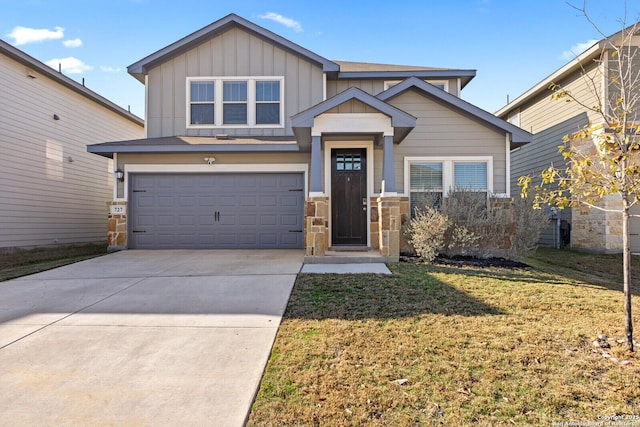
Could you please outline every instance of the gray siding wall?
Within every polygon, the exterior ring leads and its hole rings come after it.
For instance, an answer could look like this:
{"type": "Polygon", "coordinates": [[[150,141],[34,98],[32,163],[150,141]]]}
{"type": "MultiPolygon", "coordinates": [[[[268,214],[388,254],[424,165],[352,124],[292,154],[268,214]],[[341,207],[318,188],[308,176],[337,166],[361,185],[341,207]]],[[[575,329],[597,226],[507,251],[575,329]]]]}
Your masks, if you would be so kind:
{"type": "Polygon", "coordinates": [[[13,60],[0,54],[0,247],[5,248],[106,241],[107,227],[107,201],[112,200],[112,160],[86,152],[86,145],[108,141],[143,138],[143,128],[133,122],[13,60]],[[27,70],[34,75],[34,79],[27,77],[27,70]],[[52,120],[55,113],[61,120],[52,120]]]}
{"type": "Polygon", "coordinates": [[[276,46],[244,30],[234,28],[205,43],[150,70],[148,76],[148,84],[147,125],[148,137],[172,136],[176,135],[207,136],[223,133],[234,135],[273,136],[293,136],[289,118],[293,115],[323,100],[323,73],[320,66],[276,46]],[[198,76],[206,77],[241,76],[284,76],[284,90],[285,124],[284,128],[228,128],[186,129],[186,78],[198,76]]]}
{"type": "MultiPolygon", "coordinates": [[[[428,156],[441,157],[464,156],[493,156],[493,176],[495,193],[506,193],[506,140],[505,134],[493,129],[415,91],[410,89],[387,102],[418,118],[416,128],[400,143],[394,147],[397,192],[404,192],[404,158],[408,156],[428,156]]],[[[376,171],[375,183],[381,181],[381,166],[376,171]]]]}
{"type": "MultiPolygon", "coordinates": [[[[519,177],[528,175],[534,178],[539,176],[541,171],[552,165],[563,167],[564,160],[557,147],[562,144],[562,138],[566,135],[574,133],[588,123],[588,117],[586,113],[581,113],[574,117],[557,124],[535,134],[531,143],[511,153],[511,181],[512,193],[517,194],[520,190],[517,183],[519,177]]],[[[544,231],[540,239],[540,245],[552,247],[556,245],[557,232],[554,221],[544,231]]],[[[571,209],[567,208],[560,212],[561,219],[571,222],[571,209]]],[[[534,181],[539,183],[539,178],[534,181]]]]}
{"type": "MultiPolygon", "coordinates": [[[[584,108],[576,102],[566,102],[562,100],[551,100],[552,91],[547,90],[535,97],[520,108],[520,127],[534,134],[540,132],[564,122],[584,112],[584,108]]],[[[577,72],[558,82],[586,105],[598,105],[598,100],[590,86],[590,81],[594,82],[601,92],[603,78],[598,68],[594,63],[587,68],[584,76],[577,72]]],[[[594,123],[599,123],[603,120],[592,112],[588,112],[588,118],[594,123]]]]}
{"type": "MultiPolygon", "coordinates": [[[[351,87],[356,87],[374,96],[380,93],[384,90],[384,82],[387,80],[381,79],[349,79],[345,80],[331,80],[327,81],[327,98],[330,98],[338,94],[351,87]]],[[[458,80],[453,79],[452,80],[448,80],[449,92],[454,95],[459,96],[458,80]]],[[[396,80],[405,80],[403,79],[389,79],[389,81],[396,80]]],[[[428,82],[430,80],[424,80],[428,82]]]]}
{"type": "MultiPolygon", "coordinates": [[[[535,176],[552,164],[562,164],[563,160],[556,147],[562,144],[562,137],[575,132],[591,120],[594,124],[602,121],[594,112],[584,112],[584,108],[576,102],[566,102],[562,100],[552,100],[550,89],[534,97],[519,108],[520,114],[520,126],[534,135],[531,143],[512,153],[511,170],[511,179],[512,193],[516,194],[521,190],[517,186],[517,178],[524,175],[535,176]]],[[[586,67],[584,75],[579,72],[575,72],[558,82],[586,105],[597,105],[598,99],[590,86],[592,81],[598,91],[602,90],[603,77],[598,66],[594,62],[586,67]]],[[[548,228],[544,230],[539,243],[545,246],[555,246],[557,230],[555,228],[555,222],[551,222],[548,228]]],[[[561,219],[571,222],[571,209],[567,208],[560,212],[561,219]]]]}

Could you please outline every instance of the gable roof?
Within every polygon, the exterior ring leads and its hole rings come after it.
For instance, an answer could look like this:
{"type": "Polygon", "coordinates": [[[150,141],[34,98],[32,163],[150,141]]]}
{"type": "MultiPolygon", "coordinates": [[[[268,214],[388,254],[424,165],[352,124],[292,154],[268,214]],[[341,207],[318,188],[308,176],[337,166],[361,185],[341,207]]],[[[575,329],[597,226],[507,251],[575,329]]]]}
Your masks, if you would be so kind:
{"type": "Polygon", "coordinates": [[[304,145],[309,143],[311,135],[311,129],[314,125],[314,118],[342,104],[351,100],[356,100],[374,109],[391,118],[391,124],[394,128],[394,142],[398,143],[403,140],[410,131],[415,127],[417,119],[413,116],[379,99],[356,87],[351,87],[333,97],[319,103],[310,108],[291,117],[291,126],[298,140],[304,145]]]}
{"type": "Polygon", "coordinates": [[[404,79],[413,76],[422,78],[439,79],[460,79],[461,85],[460,89],[464,88],[476,75],[476,70],[468,69],[455,69],[439,68],[420,66],[384,64],[343,61],[332,61],[340,66],[340,71],[337,79],[381,78],[386,79],[404,79]]]}
{"type": "Polygon", "coordinates": [[[306,110],[295,115],[291,119],[292,127],[312,127],[314,123],[314,118],[350,100],[357,100],[375,109],[391,118],[391,125],[394,127],[415,127],[417,119],[411,115],[375,97],[356,87],[351,87],[333,97],[321,102],[306,110]]]}
{"type": "Polygon", "coordinates": [[[424,81],[416,77],[411,77],[381,93],[377,95],[377,98],[386,101],[412,88],[418,89],[434,98],[438,99],[451,106],[474,118],[501,130],[511,135],[511,148],[513,149],[532,141],[532,135],[528,132],[499,118],[488,112],[424,81]]]}
{"type": "Polygon", "coordinates": [[[337,72],[339,69],[338,65],[286,39],[235,14],[230,14],[197,31],[136,62],[128,67],[128,72],[144,84],[144,77],[150,69],[170,59],[191,49],[207,40],[212,38],[234,27],[240,27],[254,34],[280,46],[285,49],[321,65],[324,72],[337,72]]]}
{"type": "Polygon", "coordinates": [[[635,35],[639,32],[636,23],[598,41],[564,65],[520,95],[512,101],[502,107],[495,113],[497,116],[504,117],[512,111],[518,108],[531,99],[541,93],[547,91],[551,94],[548,88],[551,83],[556,82],[571,74],[580,70],[585,64],[598,58],[607,49],[611,47],[611,43],[616,43],[620,36],[629,35],[631,30],[636,30],[635,35]]]}
{"type": "Polygon", "coordinates": [[[12,59],[45,76],[67,88],[112,111],[141,126],[144,126],[144,120],[140,118],[132,113],[117,105],[100,95],[54,69],[4,41],[0,40],[0,54],[3,54],[12,59]]]}

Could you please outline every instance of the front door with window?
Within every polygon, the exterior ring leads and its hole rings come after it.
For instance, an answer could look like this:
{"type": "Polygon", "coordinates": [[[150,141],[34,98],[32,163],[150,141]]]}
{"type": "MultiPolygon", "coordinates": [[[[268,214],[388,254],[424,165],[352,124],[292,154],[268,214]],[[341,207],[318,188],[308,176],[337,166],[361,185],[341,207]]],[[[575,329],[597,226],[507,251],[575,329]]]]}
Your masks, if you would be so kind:
{"type": "Polygon", "coordinates": [[[345,245],[367,245],[367,183],[366,160],[366,149],[362,148],[354,149],[332,149],[331,154],[331,192],[332,214],[332,245],[336,246],[345,245]]]}

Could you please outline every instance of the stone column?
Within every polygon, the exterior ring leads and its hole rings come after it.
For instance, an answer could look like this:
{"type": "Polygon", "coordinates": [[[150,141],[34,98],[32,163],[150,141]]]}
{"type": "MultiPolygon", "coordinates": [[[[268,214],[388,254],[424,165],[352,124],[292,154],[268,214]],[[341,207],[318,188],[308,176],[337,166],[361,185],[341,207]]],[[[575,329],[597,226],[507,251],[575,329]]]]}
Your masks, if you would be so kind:
{"type": "Polygon", "coordinates": [[[399,259],[401,223],[401,197],[379,197],[377,200],[378,205],[379,237],[379,246],[380,254],[390,262],[397,262],[399,259]]]}
{"type": "Polygon", "coordinates": [[[325,252],[328,248],[328,197],[310,197],[305,202],[305,256],[324,256],[325,252]]]}
{"type": "Polygon", "coordinates": [[[115,251],[125,249],[127,248],[127,201],[114,201],[112,202],[106,202],[109,208],[108,221],[108,236],[107,234],[108,251],[115,251]]]}

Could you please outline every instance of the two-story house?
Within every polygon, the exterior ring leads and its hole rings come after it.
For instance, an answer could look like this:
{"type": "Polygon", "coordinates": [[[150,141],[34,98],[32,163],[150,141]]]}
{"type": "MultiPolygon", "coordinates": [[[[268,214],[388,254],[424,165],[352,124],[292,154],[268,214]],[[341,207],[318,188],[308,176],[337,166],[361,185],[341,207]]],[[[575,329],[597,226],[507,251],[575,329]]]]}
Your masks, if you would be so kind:
{"type": "MultiPolygon", "coordinates": [[[[621,31],[594,44],[550,75],[532,87],[496,112],[497,116],[533,133],[533,143],[512,150],[511,185],[515,193],[518,177],[525,175],[535,177],[552,164],[557,167],[564,167],[565,161],[557,148],[563,144],[563,137],[572,135],[589,124],[595,128],[604,124],[603,117],[592,109],[585,107],[600,106],[606,110],[610,97],[610,65],[617,60],[611,56],[611,43],[620,44],[621,31]],[[562,100],[551,100],[551,84],[558,85],[572,94],[579,102],[566,102],[562,100]]],[[[540,243],[547,246],[567,246],[588,251],[616,253],[622,251],[622,217],[620,213],[579,206],[555,211],[549,210],[550,224],[541,237],[540,243]]],[[[640,219],[630,218],[630,243],[632,252],[640,252],[640,219]]],[[[604,199],[600,207],[613,210],[620,210],[620,197],[611,196],[604,199]]],[[[640,40],[634,36],[631,40],[635,46],[640,45],[640,40]]],[[[591,144],[590,140],[581,143],[591,144]]]]}
{"type": "Polygon", "coordinates": [[[88,243],[103,243],[106,239],[106,203],[113,199],[113,161],[87,153],[86,145],[118,139],[142,138],[144,134],[143,120],[77,82],[0,39],[0,250],[88,243]]]}
{"type": "Polygon", "coordinates": [[[331,61],[232,13],[131,65],[127,70],[146,87],[146,138],[139,140],[127,140],[89,146],[90,152],[113,158],[120,178],[116,183],[110,221],[110,245],[114,248],[304,248],[308,257],[323,256],[328,248],[370,249],[390,261],[399,259],[401,222],[426,196],[444,197],[456,187],[485,193],[494,202],[510,196],[510,151],[531,141],[531,134],[459,98],[460,92],[475,75],[475,70],[467,70],[331,61]]]}

